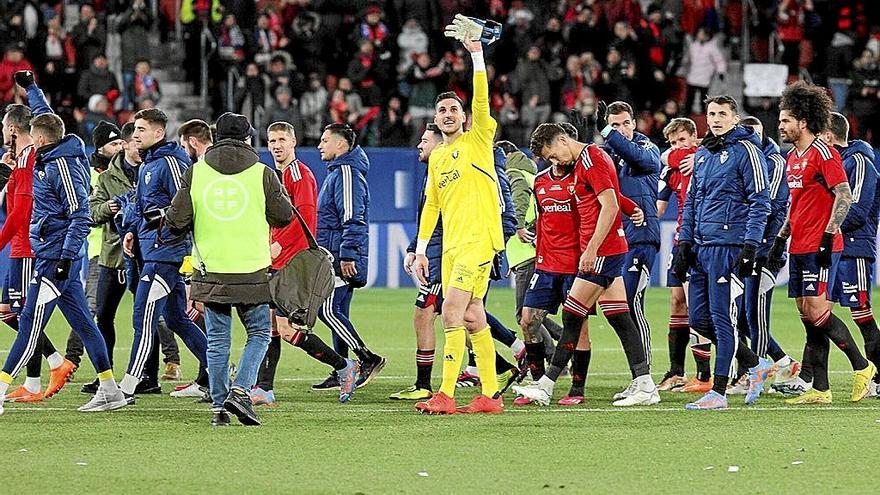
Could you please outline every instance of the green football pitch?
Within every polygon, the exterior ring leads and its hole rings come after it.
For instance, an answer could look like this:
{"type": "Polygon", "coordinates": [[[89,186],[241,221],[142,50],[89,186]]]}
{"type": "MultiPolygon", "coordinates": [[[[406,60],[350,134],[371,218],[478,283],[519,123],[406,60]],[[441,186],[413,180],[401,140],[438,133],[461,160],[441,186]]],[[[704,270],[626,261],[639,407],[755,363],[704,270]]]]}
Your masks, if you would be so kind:
{"type": "MultiPolygon", "coordinates": [[[[0,459],[5,467],[2,493],[356,493],[370,494],[393,493],[876,493],[876,462],[880,453],[880,401],[869,398],[857,404],[849,403],[850,373],[842,354],[832,349],[833,406],[786,407],[779,395],[764,396],[754,407],[744,407],[741,396],[732,398],[729,412],[687,412],[682,405],[696,397],[666,392],[657,407],[612,409],[611,396],[629,383],[625,359],[616,336],[601,317],[591,320],[593,354],[585,406],[513,408],[509,394],[504,415],[431,417],[417,415],[410,403],[387,401],[388,394],[414,383],[414,339],[411,325],[413,290],[359,290],[353,305],[353,318],[370,347],[388,358],[388,365],[375,382],[357,393],[351,403],[340,405],[335,392],[311,392],[308,385],[325,378],[327,370],[297,349],[284,345],[276,386],[278,407],[259,410],[264,423],[260,428],[233,427],[212,430],[208,406],[166,396],[174,384],[164,383],[165,395],[140,397],[136,405],[109,413],[85,415],[75,409],[89,399],[78,388],[94,377],[88,361],[59,395],[40,404],[8,404],[0,422],[0,459]]],[[[658,381],[668,365],[666,342],[668,295],[664,289],[650,290],[647,313],[653,330],[654,376],[658,381]]],[[[773,305],[774,333],[788,352],[800,358],[804,335],[793,303],[780,290],[773,305]]],[[[116,363],[126,364],[131,340],[129,298],[120,310],[116,363]]],[[[493,290],[488,309],[512,327],[513,291],[493,290]]],[[[67,330],[56,313],[48,335],[63,346],[67,330]]],[[[191,379],[197,369],[193,358],[182,348],[184,374],[191,379]]],[[[0,331],[0,353],[4,359],[13,339],[10,330],[0,331]]],[[[457,394],[460,403],[468,400],[476,391],[467,388],[457,394]]],[[[568,389],[566,379],[557,388],[556,399],[568,389]]],[[[240,349],[243,331],[235,330],[240,349]]],[[[439,365],[433,381],[439,385],[439,365]]]]}

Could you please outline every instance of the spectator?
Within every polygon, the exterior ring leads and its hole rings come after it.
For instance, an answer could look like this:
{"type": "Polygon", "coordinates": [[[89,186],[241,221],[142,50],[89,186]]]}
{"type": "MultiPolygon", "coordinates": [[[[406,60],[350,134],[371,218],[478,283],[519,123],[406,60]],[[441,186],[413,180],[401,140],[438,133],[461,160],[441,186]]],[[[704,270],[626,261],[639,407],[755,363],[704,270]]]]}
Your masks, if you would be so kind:
{"type": "Polygon", "coordinates": [[[300,96],[306,88],[305,79],[301,72],[292,67],[292,60],[289,54],[285,52],[277,52],[271,59],[268,72],[269,80],[269,91],[274,95],[278,87],[285,86],[289,88],[295,98],[300,96]]]}
{"type": "Polygon", "coordinates": [[[575,102],[574,109],[586,120],[587,124],[583,130],[588,135],[579,135],[579,140],[588,143],[593,142],[595,129],[597,101],[595,94],[590,88],[585,88],[581,93],[579,99],[575,102]]]}
{"type": "Polygon", "coordinates": [[[389,99],[387,104],[379,120],[379,146],[386,147],[407,147],[412,136],[411,115],[403,110],[400,97],[397,95],[392,95],[389,99]]]}
{"type": "Polygon", "coordinates": [[[3,46],[20,43],[25,43],[27,38],[26,31],[23,24],[23,16],[19,13],[15,13],[9,17],[8,22],[5,22],[3,28],[0,28],[0,42],[3,46]]]}
{"type": "Polygon", "coordinates": [[[550,70],[547,63],[541,59],[541,49],[534,45],[527,51],[527,57],[518,63],[516,73],[516,80],[522,102],[522,122],[526,135],[530,135],[532,131],[539,124],[548,121],[551,112],[550,99],[550,82],[548,76],[550,70]]]}
{"type": "Polygon", "coordinates": [[[29,61],[25,58],[23,48],[18,45],[12,45],[7,49],[0,66],[0,104],[7,103],[13,101],[16,89],[16,85],[13,79],[14,73],[20,70],[29,70],[33,71],[33,67],[29,61]]]}
{"type": "Polygon", "coordinates": [[[870,50],[864,49],[859,59],[855,61],[851,75],[852,85],[850,90],[849,103],[853,117],[857,120],[859,133],[866,140],[875,145],[880,144],[880,69],[878,65],[877,56],[870,50]]]}
{"type": "Polygon", "coordinates": [[[410,17],[403,26],[401,34],[397,38],[397,43],[400,50],[399,57],[398,74],[402,75],[406,74],[409,69],[413,64],[415,58],[418,54],[427,52],[429,47],[428,35],[424,32],[416,19],[410,17]]]}
{"type": "Polygon", "coordinates": [[[515,68],[517,60],[525,57],[530,47],[533,46],[536,38],[532,25],[534,19],[534,15],[530,10],[523,8],[511,10],[507,23],[512,25],[502,31],[502,47],[497,50],[510,55],[499,59],[497,68],[500,72],[505,73],[515,68]]]}
{"type": "Polygon", "coordinates": [[[639,47],[637,35],[631,26],[625,22],[619,21],[614,24],[613,32],[613,36],[611,41],[609,47],[617,50],[620,54],[621,58],[630,64],[633,63],[638,59],[639,47]]]}
{"type": "MultiPolygon", "coordinates": [[[[693,105],[699,92],[701,96],[700,102],[708,96],[707,92],[715,73],[723,80],[727,67],[726,60],[717,43],[716,38],[712,36],[706,28],[702,27],[697,30],[696,38],[690,44],[684,61],[688,67],[686,79],[687,85],[687,93],[685,105],[682,111],[686,114],[693,112],[693,105]]],[[[702,114],[702,102],[697,112],[702,114]]]]}
{"type": "Polygon", "coordinates": [[[574,107],[575,102],[578,100],[581,92],[587,83],[586,78],[582,69],[580,57],[576,55],[571,55],[567,58],[566,65],[566,74],[561,93],[561,108],[566,109],[574,107]]]}
{"type": "Polygon", "coordinates": [[[366,40],[360,41],[360,48],[358,53],[349,65],[347,74],[352,83],[357,85],[358,91],[363,101],[365,106],[378,106],[382,96],[382,91],[378,85],[380,81],[385,78],[382,74],[384,69],[375,56],[375,49],[373,43],[366,40]]]}
{"type": "Polygon", "coordinates": [[[238,23],[235,15],[230,14],[225,17],[223,24],[220,28],[218,39],[218,52],[222,60],[226,62],[238,64],[245,60],[245,51],[247,42],[244,33],[238,23]]]}
{"type": "Polygon", "coordinates": [[[605,69],[602,73],[602,94],[604,99],[610,101],[633,101],[634,87],[637,75],[636,65],[629,60],[623,59],[620,52],[616,48],[612,47],[608,50],[605,69]]]}
{"type": "Polygon", "coordinates": [[[153,20],[149,9],[146,4],[145,0],[134,0],[131,6],[120,15],[117,26],[117,30],[121,37],[121,66],[125,91],[123,105],[127,108],[135,96],[134,82],[136,67],[140,61],[151,59],[150,46],[147,41],[149,32],[153,20]]]}
{"type": "Polygon", "coordinates": [[[112,106],[119,94],[116,76],[108,69],[108,61],[104,54],[99,53],[94,55],[91,68],[81,74],[77,89],[77,95],[80,101],[84,103],[89,101],[91,96],[97,94],[103,95],[107,97],[112,106]]]}
{"type": "Polygon", "coordinates": [[[801,44],[804,40],[804,29],[805,17],[813,14],[813,0],[781,0],[778,7],[777,20],[777,31],[779,38],[783,45],[782,63],[788,66],[790,75],[798,75],[800,70],[800,64],[801,44]]]}
{"type": "Polygon", "coordinates": [[[257,20],[257,27],[255,32],[256,48],[256,53],[254,56],[254,61],[261,65],[266,65],[270,60],[274,51],[284,48],[288,45],[289,41],[284,35],[279,26],[273,27],[270,23],[270,16],[265,13],[261,13],[257,20]]]}
{"type": "Polygon", "coordinates": [[[831,90],[837,112],[843,112],[847,105],[847,98],[850,84],[849,75],[854,54],[854,39],[845,33],[838,31],[833,36],[830,47],[826,54],[826,62],[824,70],[828,85],[831,90]]]}
{"type": "Polygon", "coordinates": [[[138,61],[135,67],[135,74],[133,82],[133,93],[135,104],[148,99],[155,105],[161,98],[161,94],[158,81],[151,75],[151,65],[148,60],[144,59],[138,61]]]}
{"type": "Polygon", "coordinates": [[[380,48],[384,46],[387,39],[391,34],[387,26],[382,20],[383,12],[381,7],[377,2],[373,2],[367,7],[365,16],[363,21],[359,23],[355,37],[357,41],[370,41],[376,49],[380,48]]]}
{"type": "Polygon", "coordinates": [[[332,92],[328,106],[329,117],[330,123],[339,124],[347,123],[349,119],[349,110],[345,92],[340,89],[337,89],[332,92]]]}
{"type": "Polygon", "coordinates": [[[606,24],[599,19],[592,7],[582,4],[577,9],[577,23],[572,26],[569,32],[568,38],[569,42],[569,48],[573,54],[581,54],[585,52],[592,52],[598,59],[604,59],[606,55],[606,50],[610,40],[610,36],[606,24]]]}
{"type": "Polygon", "coordinates": [[[93,146],[92,137],[92,132],[99,123],[103,121],[110,120],[110,105],[108,100],[104,95],[98,94],[93,94],[88,101],[87,111],[79,125],[79,136],[83,138],[84,142],[89,146],[93,146]]]}
{"type": "Polygon", "coordinates": [[[301,98],[300,103],[300,111],[303,121],[302,146],[316,146],[323,131],[325,115],[328,113],[327,108],[328,94],[322,83],[318,73],[311,73],[309,76],[308,89],[301,98]]]}
{"type": "MultiPolygon", "coordinates": [[[[94,8],[89,3],[83,3],[80,9],[80,22],[72,29],[72,35],[77,57],[77,67],[82,70],[87,68],[89,64],[93,61],[96,55],[105,53],[107,35],[106,30],[95,14],[94,8]]],[[[146,40],[140,40],[145,44],[146,40]]]]}
{"type": "Polygon", "coordinates": [[[245,115],[251,122],[255,121],[256,115],[265,107],[266,93],[266,81],[257,64],[253,62],[246,64],[245,71],[245,77],[240,80],[235,92],[235,112],[245,115]]]}
{"type": "Polygon", "coordinates": [[[263,121],[260,127],[261,131],[262,142],[267,142],[267,129],[270,124],[277,122],[286,122],[294,126],[298,133],[303,131],[303,118],[300,112],[299,102],[294,99],[291,89],[287,86],[278,86],[274,93],[273,100],[264,113],[263,121]]]}
{"type": "Polygon", "coordinates": [[[353,88],[351,79],[346,78],[340,79],[338,88],[342,93],[345,104],[345,112],[346,118],[341,122],[350,124],[354,126],[365,114],[365,109],[361,97],[353,88]]]}
{"type": "Polygon", "coordinates": [[[519,107],[513,95],[509,92],[505,92],[502,96],[503,103],[501,108],[498,113],[498,119],[500,139],[511,141],[515,143],[523,143],[527,141],[523,135],[523,129],[519,107]]]}
{"type": "MultiPolygon", "coordinates": [[[[410,85],[409,107],[414,129],[421,131],[433,118],[434,112],[435,99],[444,81],[448,64],[447,60],[442,60],[435,66],[431,66],[431,56],[424,52],[416,55],[416,61],[409,70],[406,77],[406,82],[410,85]]],[[[421,135],[417,134],[412,137],[416,141],[421,135]]],[[[418,142],[411,142],[410,146],[415,146],[418,142]]]]}
{"type": "Polygon", "coordinates": [[[47,16],[47,20],[46,31],[41,40],[39,47],[43,49],[43,53],[45,60],[59,64],[63,67],[68,65],[75,66],[76,60],[76,56],[67,34],[63,29],[61,23],[61,18],[52,11],[53,13],[47,16]]]}
{"type": "Polygon", "coordinates": [[[647,134],[651,137],[655,144],[664,145],[666,139],[663,133],[665,126],[674,118],[679,117],[680,111],[678,102],[672,99],[668,99],[653,115],[651,128],[647,134]]]}
{"type": "Polygon", "coordinates": [[[305,72],[322,74],[326,73],[326,64],[322,56],[323,45],[320,30],[322,21],[320,16],[310,10],[300,13],[294,20],[291,28],[292,38],[290,45],[296,65],[305,72]]]}

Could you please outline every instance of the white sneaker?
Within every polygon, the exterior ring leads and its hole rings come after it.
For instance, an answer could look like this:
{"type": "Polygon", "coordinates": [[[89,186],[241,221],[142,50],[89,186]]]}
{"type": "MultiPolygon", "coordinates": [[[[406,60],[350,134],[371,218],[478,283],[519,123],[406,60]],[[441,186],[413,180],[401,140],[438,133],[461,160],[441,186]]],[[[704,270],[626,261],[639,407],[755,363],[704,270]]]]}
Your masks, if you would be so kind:
{"type": "Polygon", "coordinates": [[[613,400],[620,400],[628,397],[632,395],[636,392],[638,388],[637,379],[633,379],[626,389],[622,391],[617,393],[613,395],[613,400]]]}
{"type": "Polygon", "coordinates": [[[129,404],[121,390],[117,390],[115,394],[108,395],[103,389],[99,388],[97,392],[89,402],[79,408],[78,411],[83,412],[100,412],[109,411],[121,408],[129,404]]]}
{"type": "Polygon", "coordinates": [[[780,384],[792,380],[798,376],[801,366],[799,362],[793,359],[789,358],[790,361],[788,365],[784,366],[780,366],[777,364],[773,382],[775,384],[780,384]]]}
{"type": "Polygon", "coordinates": [[[171,392],[169,396],[176,398],[202,398],[208,393],[207,389],[193,382],[188,386],[182,389],[171,392]]]}
{"type": "Polygon", "coordinates": [[[512,390],[519,396],[530,400],[533,402],[543,406],[549,405],[552,397],[552,388],[548,390],[538,382],[522,386],[513,385],[512,390]]]}
{"type": "Polygon", "coordinates": [[[726,391],[726,395],[746,395],[749,390],[749,381],[748,374],[744,374],[733,384],[728,386],[726,391]]]}
{"type": "Polygon", "coordinates": [[[870,398],[880,398],[880,384],[876,383],[872,380],[868,385],[869,391],[867,397],[870,398]]]}
{"type": "Polygon", "coordinates": [[[812,382],[805,382],[801,377],[797,377],[790,380],[778,383],[773,383],[772,388],[788,397],[800,396],[812,388],[812,382]]]}
{"type": "Polygon", "coordinates": [[[613,406],[624,407],[643,405],[653,405],[659,403],[661,399],[657,388],[650,376],[638,377],[632,381],[631,385],[626,389],[631,392],[629,395],[621,398],[612,403],[613,406]]]}

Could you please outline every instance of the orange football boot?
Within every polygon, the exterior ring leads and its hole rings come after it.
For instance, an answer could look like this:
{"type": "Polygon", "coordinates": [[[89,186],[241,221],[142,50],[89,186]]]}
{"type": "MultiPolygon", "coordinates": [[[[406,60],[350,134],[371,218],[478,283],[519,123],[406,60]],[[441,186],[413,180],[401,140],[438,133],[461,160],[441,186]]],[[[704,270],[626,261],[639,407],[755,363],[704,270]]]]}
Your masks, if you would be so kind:
{"type": "Polygon", "coordinates": [[[431,398],[426,401],[417,403],[415,407],[421,414],[437,414],[439,415],[452,414],[456,413],[456,406],[455,399],[442,392],[439,392],[434,394],[431,398]]]}
{"type": "Polygon", "coordinates": [[[73,373],[77,366],[71,361],[64,358],[64,362],[58,367],[50,371],[50,376],[49,383],[45,392],[44,397],[49,398],[56,394],[65,386],[68,381],[68,377],[73,373]]]}
{"type": "Polygon", "coordinates": [[[29,403],[41,402],[45,396],[41,392],[33,393],[29,391],[23,386],[19,386],[15,391],[5,396],[5,400],[10,402],[29,403]]]}
{"type": "Polygon", "coordinates": [[[712,389],[713,383],[711,379],[706,381],[701,381],[694,377],[689,380],[687,384],[679,390],[684,393],[708,393],[712,389]]]}
{"type": "Polygon", "coordinates": [[[478,394],[468,405],[456,408],[457,413],[468,414],[482,413],[491,414],[499,414],[504,412],[502,398],[492,399],[482,394],[478,394]]]}

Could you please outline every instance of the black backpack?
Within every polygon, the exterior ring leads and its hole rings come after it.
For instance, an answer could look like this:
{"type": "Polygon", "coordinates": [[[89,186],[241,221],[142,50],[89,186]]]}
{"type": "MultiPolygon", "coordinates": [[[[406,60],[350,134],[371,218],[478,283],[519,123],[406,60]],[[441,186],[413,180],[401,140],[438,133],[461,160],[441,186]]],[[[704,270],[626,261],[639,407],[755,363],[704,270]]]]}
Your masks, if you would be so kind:
{"type": "Polygon", "coordinates": [[[331,253],[319,246],[298,210],[294,206],[293,211],[300,224],[308,242],[308,248],[299,252],[280,270],[270,280],[270,291],[275,305],[286,313],[290,322],[297,326],[311,329],[315,324],[319,309],[334,289],[334,272],[331,253]]]}

